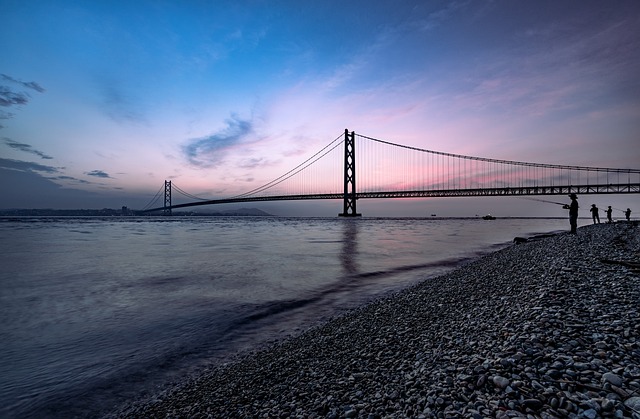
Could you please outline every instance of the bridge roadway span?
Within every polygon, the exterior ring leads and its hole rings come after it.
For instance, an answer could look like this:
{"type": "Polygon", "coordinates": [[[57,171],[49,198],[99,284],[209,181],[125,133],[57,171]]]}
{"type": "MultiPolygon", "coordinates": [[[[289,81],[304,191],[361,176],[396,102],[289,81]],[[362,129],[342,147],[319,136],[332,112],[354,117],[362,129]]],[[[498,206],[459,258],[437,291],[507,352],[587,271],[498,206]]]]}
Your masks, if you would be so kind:
{"type": "MultiPolygon", "coordinates": [[[[543,195],[566,195],[573,193],[580,195],[589,194],[617,194],[640,193],[640,183],[621,184],[577,185],[563,186],[538,186],[468,189],[454,189],[410,191],[368,192],[356,192],[356,199],[379,198],[410,198],[433,197],[462,197],[485,196],[520,196],[543,195]]],[[[345,193],[286,195],[266,196],[256,196],[205,200],[149,209],[142,211],[146,213],[151,212],[190,207],[208,205],[249,202],[331,199],[344,199],[345,193]]]]}

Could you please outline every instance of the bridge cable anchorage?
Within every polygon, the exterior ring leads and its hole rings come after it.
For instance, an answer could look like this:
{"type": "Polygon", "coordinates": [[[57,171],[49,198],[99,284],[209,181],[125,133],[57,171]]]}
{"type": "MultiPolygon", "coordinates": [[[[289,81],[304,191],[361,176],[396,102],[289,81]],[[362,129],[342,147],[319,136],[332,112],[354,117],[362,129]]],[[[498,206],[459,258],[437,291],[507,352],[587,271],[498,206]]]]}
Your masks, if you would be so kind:
{"type": "Polygon", "coordinates": [[[268,189],[279,184],[297,174],[319,160],[340,145],[342,141],[331,147],[334,143],[342,138],[342,134],[306,160],[284,174],[273,180],[257,188],[239,195],[232,197],[228,199],[235,199],[244,198],[250,196],[268,189]],[[326,149],[327,151],[323,153],[326,149]]]}

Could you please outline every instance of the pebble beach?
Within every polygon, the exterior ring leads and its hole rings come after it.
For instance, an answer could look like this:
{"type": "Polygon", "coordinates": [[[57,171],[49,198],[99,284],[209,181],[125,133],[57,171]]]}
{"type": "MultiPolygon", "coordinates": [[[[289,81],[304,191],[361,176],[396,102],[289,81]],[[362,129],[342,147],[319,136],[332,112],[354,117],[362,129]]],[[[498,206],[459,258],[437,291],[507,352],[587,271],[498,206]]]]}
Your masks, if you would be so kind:
{"type": "Polygon", "coordinates": [[[616,223],[580,227],[576,235],[565,233],[523,241],[469,263],[456,270],[371,303],[272,346],[239,356],[236,361],[203,372],[197,377],[122,408],[106,417],[270,418],[508,418],[513,417],[640,418],[640,229],[636,223],[616,223]]]}

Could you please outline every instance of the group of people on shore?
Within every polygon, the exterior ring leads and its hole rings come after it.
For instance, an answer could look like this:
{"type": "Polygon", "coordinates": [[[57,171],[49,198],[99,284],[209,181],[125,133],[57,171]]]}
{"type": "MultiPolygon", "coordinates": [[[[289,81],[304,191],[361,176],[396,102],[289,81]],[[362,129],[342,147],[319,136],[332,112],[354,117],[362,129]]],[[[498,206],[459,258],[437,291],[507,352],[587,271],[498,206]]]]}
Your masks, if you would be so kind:
{"type": "MultiPolygon", "coordinates": [[[[578,197],[575,193],[569,195],[571,203],[562,207],[569,210],[569,216],[571,229],[570,232],[572,234],[576,234],[578,213],[579,206],[577,201],[578,197]]],[[[593,223],[600,223],[599,209],[596,204],[592,204],[590,211],[592,215],[593,223]]],[[[613,223],[612,215],[613,209],[609,205],[606,211],[607,217],[607,223],[613,223]]],[[[630,221],[631,210],[628,208],[624,213],[627,221],[630,221]]]]}

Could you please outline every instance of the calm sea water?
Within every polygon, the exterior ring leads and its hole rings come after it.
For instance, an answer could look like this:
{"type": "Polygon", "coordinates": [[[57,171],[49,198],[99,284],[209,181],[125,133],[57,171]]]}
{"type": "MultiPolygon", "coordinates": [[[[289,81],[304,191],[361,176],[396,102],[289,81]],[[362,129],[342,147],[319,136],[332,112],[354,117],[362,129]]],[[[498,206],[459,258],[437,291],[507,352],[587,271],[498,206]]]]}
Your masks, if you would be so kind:
{"type": "Polygon", "coordinates": [[[109,218],[0,218],[0,417],[45,417],[97,416],[126,401],[148,394],[210,366],[229,360],[232,355],[291,335],[368,301],[445,272],[466,261],[510,244],[513,238],[568,229],[567,219],[500,219],[492,221],[473,219],[389,219],[204,217],[145,218],[109,218]]]}

